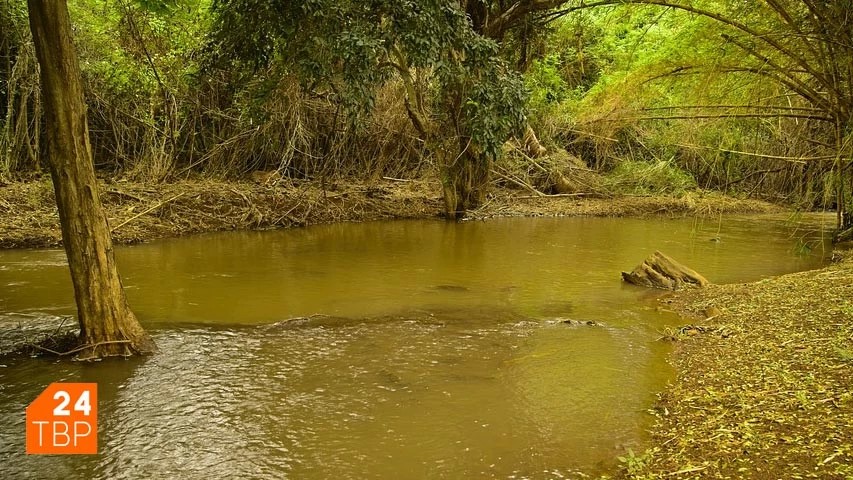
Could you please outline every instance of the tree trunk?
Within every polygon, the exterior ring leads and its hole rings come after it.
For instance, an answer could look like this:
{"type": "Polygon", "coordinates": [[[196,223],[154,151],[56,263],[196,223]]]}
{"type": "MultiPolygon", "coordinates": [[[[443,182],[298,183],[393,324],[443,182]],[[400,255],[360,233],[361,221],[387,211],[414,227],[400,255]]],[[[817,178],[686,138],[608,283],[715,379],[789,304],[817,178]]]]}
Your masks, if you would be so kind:
{"type": "Polygon", "coordinates": [[[631,272],[622,272],[622,280],[636,285],[662,289],[677,290],[686,286],[692,286],[705,287],[709,282],[701,275],[657,250],[653,255],[648,258],[631,272]]]}
{"type": "Polygon", "coordinates": [[[452,151],[442,151],[441,155],[445,157],[440,163],[446,219],[458,220],[463,218],[468,210],[479,207],[483,202],[488,184],[491,162],[482,153],[478,153],[466,142],[461,148],[461,153],[456,153],[452,151]]]}
{"type": "Polygon", "coordinates": [[[78,356],[87,358],[148,353],[156,348],[129,308],[116,266],[108,222],[99,197],[90,144],[80,70],[71,35],[71,25],[65,0],[28,0],[29,19],[39,64],[47,132],[48,157],[62,229],[63,242],[69,264],[78,312],[81,344],[90,346],[78,356]]]}

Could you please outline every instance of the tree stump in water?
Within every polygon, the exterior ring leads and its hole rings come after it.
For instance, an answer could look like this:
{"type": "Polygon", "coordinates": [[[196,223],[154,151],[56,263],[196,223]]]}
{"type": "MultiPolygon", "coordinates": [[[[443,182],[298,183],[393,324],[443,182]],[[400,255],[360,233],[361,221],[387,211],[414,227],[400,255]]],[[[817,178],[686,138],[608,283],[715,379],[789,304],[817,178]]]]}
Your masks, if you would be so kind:
{"type": "Polygon", "coordinates": [[[677,290],[686,286],[706,286],[709,282],[701,274],[679,263],[661,252],[657,251],[631,272],[622,272],[623,281],[636,285],[662,289],[677,290]]]}

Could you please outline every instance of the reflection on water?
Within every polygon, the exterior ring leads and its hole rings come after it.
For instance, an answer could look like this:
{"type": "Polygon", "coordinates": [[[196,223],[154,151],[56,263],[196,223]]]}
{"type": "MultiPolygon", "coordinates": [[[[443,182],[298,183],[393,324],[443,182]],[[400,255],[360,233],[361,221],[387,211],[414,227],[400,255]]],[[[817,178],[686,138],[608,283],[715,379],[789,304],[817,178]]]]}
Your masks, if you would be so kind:
{"type": "MultiPolygon", "coordinates": [[[[781,219],[726,218],[721,221],[608,219],[511,219],[479,223],[404,222],[328,226],[277,232],[216,234],[123,248],[117,253],[132,305],[162,349],[151,358],[88,364],[0,358],[0,475],[6,478],[201,478],[212,475],[241,478],[372,478],[549,477],[604,471],[627,448],[641,449],[649,419],[645,412],[671,375],[665,360],[667,345],[655,341],[664,326],[678,322],[670,313],[658,311],[647,290],[621,285],[618,271],[631,268],[658,248],[719,283],[748,280],[818,266],[823,261],[821,237],[794,230],[781,219]],[[87,457],[23,456],[23,408],[51,381],[97,381],[99,385],[101,455],[87,457]],[[567,319],[592,320],[601,325],[562,324],[567,319]],[[279,323],[291,317],[306,317],[294,323],[279,323]]],[[[20,324],[35,332],[47,316],[74,313],[61,252],[49,251],[0,251],[0,329],[20,324]]]]}

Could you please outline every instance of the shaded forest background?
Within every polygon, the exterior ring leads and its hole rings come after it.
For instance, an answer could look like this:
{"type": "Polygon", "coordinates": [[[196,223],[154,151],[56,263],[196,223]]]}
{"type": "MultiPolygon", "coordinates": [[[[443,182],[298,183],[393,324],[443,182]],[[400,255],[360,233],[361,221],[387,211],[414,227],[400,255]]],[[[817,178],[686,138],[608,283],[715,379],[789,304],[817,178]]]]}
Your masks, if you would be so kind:
{"type": "MultiPolygon", "coordinates": [[[[489,181],[548,193],[627,194],[677,193],[696,188],[713,189],[812,208],[851,210],[851,112],[853,105],[853,39],[850,1],[778,0],[747,2],[658,0],[578,2],[532,0],[515,2],[493,1],[314,0],[302,2],[243,0],[68,0],[88,103],[91,140],[97,169],[105,177],[142,182],[163,182],[191,176],[241,179],[256,171],[276,171],[286,180],[413,178],[435,177],[444,184],[448,212],[477,205],[489,181]]],[[[25,1],[0,0],[0,182],[31,178],[46,170],[37,64],[27,22],[25,1]]]]}

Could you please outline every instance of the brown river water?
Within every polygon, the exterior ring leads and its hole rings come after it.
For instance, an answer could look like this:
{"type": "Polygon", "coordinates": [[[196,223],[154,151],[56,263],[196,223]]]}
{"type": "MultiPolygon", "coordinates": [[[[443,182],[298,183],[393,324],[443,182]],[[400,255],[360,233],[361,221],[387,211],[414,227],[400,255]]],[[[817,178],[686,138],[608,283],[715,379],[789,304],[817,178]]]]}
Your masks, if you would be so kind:
{"type": "MultiPolygon", "coordinates": [[[[649,219],[554,218],[550,219],[506,219],[455,224],[438,221],[407,221],[330,225],[283,231],[210,234],[117,248],[118,262],[132,307],[161,350],[150,358],[84,363],[0,356],[0,478],[556,478],[611,472],[628,448],[641,452],[646,446],[655,396],[675,375],[666,362],[671,346],[657,340],[664,329],[682,322],[656,302],[657,293],[620,283],[620,270],[630,270],[657,248],[699,271],[715,283],[745,282],[824,265],[830,248],[821,228],[832,226],[831,217],[729,216],[721,218],[649,219]],[[84,456],[28,456],[24,454],[24,409],[50,382],[97,382],[99,386],[99,455],[84,456]],[[597,325],[563,324],[566,320],[594,321],[597,325]]],[[[0,339],[16,339],[55,328],[59,317],[75,313],[62,250],[0,250],[0,339]]]]}

